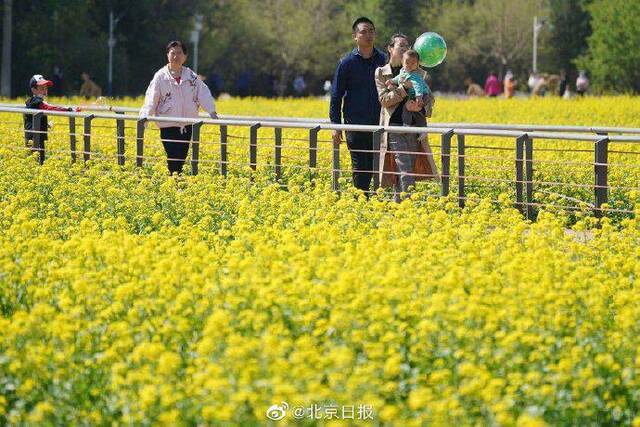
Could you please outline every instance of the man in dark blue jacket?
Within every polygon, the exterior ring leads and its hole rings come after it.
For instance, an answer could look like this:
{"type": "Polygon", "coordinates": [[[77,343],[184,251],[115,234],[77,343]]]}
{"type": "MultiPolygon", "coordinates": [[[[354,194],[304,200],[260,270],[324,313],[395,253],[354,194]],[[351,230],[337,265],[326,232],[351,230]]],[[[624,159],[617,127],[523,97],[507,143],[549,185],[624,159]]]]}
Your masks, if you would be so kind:
{"type": "MultiPolygon", "coordinates": [[[[332,123],[342,123],[343,116],[345,124],[378,125],[380,118],[380,105],[374,77],[375,69],[386,64],[386,57],[384,53],[374,47],[375,29],[373,22],[364,16],[354,22],[352,28],[356,48],[350,53],[341,59],[337,66],[332,87],[330,107],[330,119],[332,123]]],[[[354,187],[368,192],[373,175],[373,142],[372,134],[368,132],[346,132],[346,138],[352,161],[354,187]]],[[[337,143],[342,143],[342,133],[338,131],[333,131],[333,140],[337,143]]]]}

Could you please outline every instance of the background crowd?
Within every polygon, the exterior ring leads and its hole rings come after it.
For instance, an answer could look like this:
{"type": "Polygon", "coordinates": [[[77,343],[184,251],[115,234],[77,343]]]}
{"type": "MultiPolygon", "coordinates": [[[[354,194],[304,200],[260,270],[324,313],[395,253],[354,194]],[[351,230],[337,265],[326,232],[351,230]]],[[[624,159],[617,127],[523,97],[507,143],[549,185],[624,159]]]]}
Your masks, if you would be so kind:
{"type": "Polygon", "coordinates": [[[556,95],[566,99],[576,96],[583,96],[590,90],[590,81],[585,71],[580,71],[577,77],[573,83],[569,81],[566,71],[562,69],[559,74],[540,73],[530,72],[528,79],[526,81],[526,87],[519,83],[514,74],[509,70],[504,76],[502,83],[495,72],[491,72],[484,83],[484,88],[469,77],[465,78],[464,83],[467,88],[466,93],[469,97],[495,97],[504,96],[504,98],[511,98],[518,95],[523,96],[537,96],[556,95]],[[518,87],[522,88],[522,92],[517,92],[518,87]]]}
{"type": "Polygon", "coordinates": [[[537,70],[542,74],[558,75],[563,68],[573,94],[580,69],[586,71],[591,83],[591,93],[612,92],[640,92],[640,51],[636,48],[640,41],[640,3],[621,0],[358,0],[346,2],[335,0],[264,0],[258,9],[251,0],[175,0],[167,3],[154,0],[37,0],[18,2],[13,0],[12,96],[24,96],[24,84],[36,71],[56,80],[51,95],[71,95],[80,93],[83,71],[108,95],[108,64],[109,14],[112,10],[115,16],[112,96],[141,95],[148,84],[148,78],[164,61],[162,50],[168,40],[184,40],[193,51],[187,65],[192,68],[198,56],[197,72],[204,76],[214,95],[225,92],[233,96],[304,96],[326,94],[325,81],[330,80],[338,60],[351,49],[349,27],[357,16],[368,16],[375,22],[380,40],[385,40],[398,31],[415,36],[427,31],[434,31],[444,36],[448,46],[448,56],[443,64],[430,72],[434,91],[464,93],[469,86],[463,83],[467,77],[482,86],[493,69],[501,87],[509,69],[515,77],[515,92],[529,92],[527,81],[532,66],[533,16],[540,21],[537,70]],[[196,15],[203,16],[197,56],[191,39],[196,15]],[[46,31],[34,31],[34,24],[46,22],[46,31]]]}

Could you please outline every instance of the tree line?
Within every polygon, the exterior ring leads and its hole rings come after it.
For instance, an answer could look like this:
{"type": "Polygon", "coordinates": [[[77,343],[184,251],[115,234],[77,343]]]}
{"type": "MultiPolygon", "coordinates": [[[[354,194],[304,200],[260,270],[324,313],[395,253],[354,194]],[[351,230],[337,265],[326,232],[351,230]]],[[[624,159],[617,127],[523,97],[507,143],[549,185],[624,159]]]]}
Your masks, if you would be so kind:
{"type": "Polygon", "coordinates": [[[482,83],[491,70],[501,75],[511,69],[523,87],[532,65],[533,16],[537,16],[542,23],[539,34],[538,69],[542,72],[557,73],[564,68],[573,82],[579,69],[588,71],[595,92],[639,93],[640,2],[621,0],[381,0],[264,0],[257,2],[249,0],[23,0],[13,5],[12,94],[17,97],[27,92],[26,84],[31,74],[40,73],[50,76],[57,65],[63,73],[62,90],[65,94],[78,93],[81,72],[88,72],[101,87],[107,87],[109,12],[113,11],[118,20],[115,30],[113,96],[142,95],[154,72],[166,62],[164,47],[169,40],[180,39],[192,47],[190,40],[196,14],[202,15],[203,28],[200,34],[198,72],[206,77],[216,72],[225,92],[236,93],[240,75],[249,83],[248,93],[255,95],[291,95],[293,79],[299,74],[305,77],[309,94],[322,94],[322,83],[331,77],[338,59],[352,48],[351,22],[359,16],[367,16],[376,23],[377,46],[382,49],[393,32],[402,32],[413,38],[426,31],[439,32],[448,43],[448,56],[443,64],[430,70],[435,91],[463,91],[466,76],[482,83]]]}

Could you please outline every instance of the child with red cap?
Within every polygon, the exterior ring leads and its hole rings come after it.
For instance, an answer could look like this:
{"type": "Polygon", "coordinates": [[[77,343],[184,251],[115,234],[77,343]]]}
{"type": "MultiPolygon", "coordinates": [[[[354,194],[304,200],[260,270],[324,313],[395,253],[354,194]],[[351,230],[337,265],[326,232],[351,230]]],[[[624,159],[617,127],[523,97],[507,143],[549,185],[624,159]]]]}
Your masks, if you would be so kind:
{"type": "MultiPolygon", "coordinates": [[[[48,93],[48,88],[54,85],[52,81],[46,79],[41,75],[37,74],[31,77],[29,84],[31,92],[31,97],[27,100],[25,105],[27,109],[45,110],[54,111],[80,111],[80,108],[66,107],[60,107],[49,104],[44,101],[48,93]]],[[[41,133],[41,139],[42,145],[47,139],[48,126],[47,117],[43,116],[40,123],[40,129],[33,129],[33,114],[24,114],[24,121],[25,137],[27,146],[31,146],[33,140],[35,135],[35,131],[41,133]]]]}

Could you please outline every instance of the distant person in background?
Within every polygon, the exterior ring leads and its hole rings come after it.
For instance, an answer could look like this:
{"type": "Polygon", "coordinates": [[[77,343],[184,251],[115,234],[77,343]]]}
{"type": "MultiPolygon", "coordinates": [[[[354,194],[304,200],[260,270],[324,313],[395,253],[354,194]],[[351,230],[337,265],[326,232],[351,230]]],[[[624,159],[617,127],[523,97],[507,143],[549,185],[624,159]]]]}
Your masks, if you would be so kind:
{"type": "Polygon", "coordinates": [[[531,95],[533,96],[537,96],[544,97],[548,89],[548,82],[544,75],[537,75],[535,82],[535,85],[532,91],[531,95]]]}
{"type": "Polygon", "coordinates": [[[576,81],[576,91],[579,96],[584,96],[587,91],[588,91],[590,83],[585,71],[580,71],[579,75],[576,81]]]}
{"type": "Polygon", "coordinates": [[[248,71],[244,71],[238,75],[235,82],[235,87],[238,97],[247,97],[249,94],[250,76],[248,71]]]}
{"type": "Polygon", "coordinates": [[[467,95],[471,97],[484,97],[485,93],[481,86],[473,81],[470,77],[468,77],[464,79],[464,85],[467,86],[467,95]]]}
{"type": "MultiPolygon", "coordinates": [[[[25,108],[30,109],[50,111],[80,111],[80,108],[64,107],[59,107],[46,103],[45,100],[48,94],[48,88],[53,86],[54,83],[50,80],[45,79],[42,75],[37,74],[32,76],[29,82],[30,97],[25,104],[25,108]]],[[[44,147],[44,143],[48,138],[48,123],[46,115],[42,116],[39,129],[33,129],[33,114],[24,114],[25,144],[31,148],[36,133],[41,133],[41,137],[42,147],[44,147]]]]}
{"type": "Polygon", "coordinates": [[[80,89],[79,96],[84,97],[87,99],[94,97],[96,98],[102,96],[102,91],[100,87],[94,82],[90,78],[89,74],[84,71],[81,75],[83,82],[80,89]]]}
{"type": "Polygon", "coordinates": [[[500,83],[495,73],[496,72],[491,72],[485,83],[484,90],[487,95],[491,97],[496,97],[501,94],[501,90],[500,83]]]}
{"type": "Polygon", "coordinates": [[[537,73],[531,72],[530,71],[529,77],[527,81],[527,85],[531,94],[533,91],[536,86],[539,82],[539,77],[537,73]]]}
{"type": "Polygon", "coordinates": [[[529,79],[528,77],[527,84],[531,96],[543,96],[547,86],[545,80],[543,76],[536,72],[530,72],[529,79]]]}
{"type": "Polygon", "coordinates": [[[273,91],[276,97],[282,97],[286,94],[287,90],[287,84],[285,80],[277,79],[275,79],[273,85],[273,91]]]}
{"type": "Polygon", "coordinates": [[[293,83],[293,88],[296,95],[296,96],[301,97],[304,95],[306,88],[306,83],[303,76],[301,75],[297,75],[294,80],[293,83]]]}
{"type": "Polygon", "coordinates": [[[223,87],[222,79],[220,75],[213,70],[208,76],[205,81],[211,92],[213,97],[217,98],[222,91],[223,87]]]}
{"type": "Polygon", "coordinates": [[[504,97],[508,99],[514,96],[516,85],[517,83],[513,74],[510,70],[506,73],[503,84],[504,88],[504,97]]]}
{"type": "Polygon", "coordinates": [[[545,74],[546,90],[547,92],[555,94],[559,92],[560,88],[561,81],[561,77],[559,75],[555,74],[545,74]]]}
{"type": "Polygon", "coordinates": [[[52,76],[51,80],[53,84],[51,92],[51,95],[56,96],[64,96],[64,79],[62,69],[58,65],[54,65],[53,70],[52,76]]]}
{"type": "Polygon", "coordinates": [[[558,93],[557,91],[558,96],[563,97],[567,91],[568,87],[568,83],[566,71],[562,68],[559,75],[559,80],[558,93]]]}
{"type": "MultiPolygon", "coordinates": [[[[187,67],[183,66],[187,58],[187,47],[180,41],[171,41],[166,48],[168,64],[156,72],[147,89],[144,102],[139,114],[139,118],[147,118],[152,116],[165,117],[199,118],[198,108],[203,107],[213,120],[217,118],[214,100],[208,87],[192,70],[187,67]]],[[[167,166],[170,174],[181,173],[187,156],[192,135],[192,125],[188,125],[178,122],[158,122],[162,142],[167,155],[167,166]]]]}
{"type": "Polygon", "coordinates": [[[325,98],[330,99],[331,90],[332,86],[331,81],[330,79],[326,79],[323,85],[323,89],[325,96],[325,98]]]}

